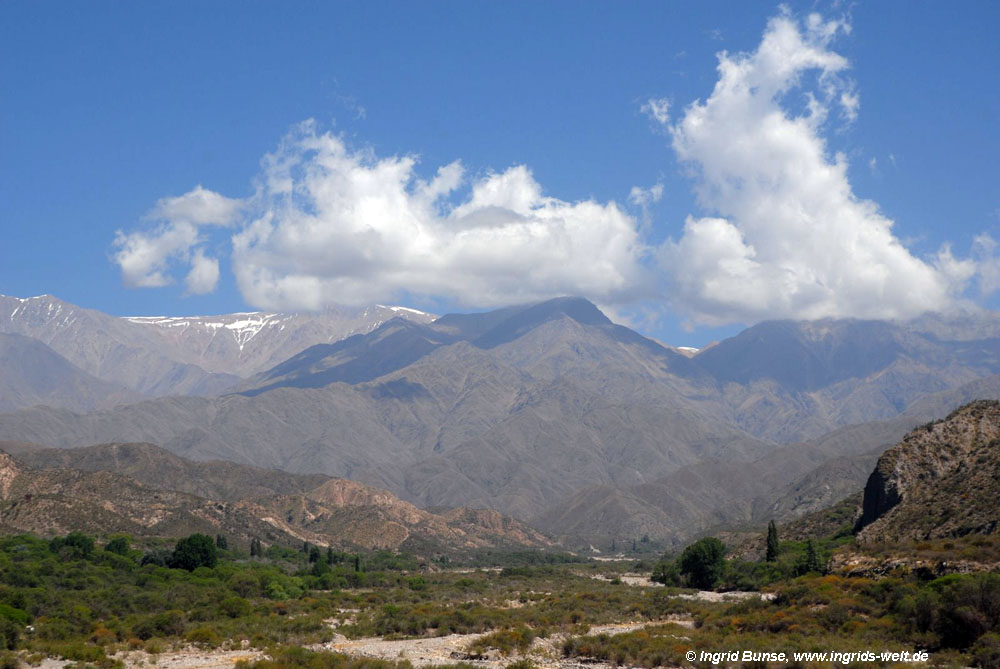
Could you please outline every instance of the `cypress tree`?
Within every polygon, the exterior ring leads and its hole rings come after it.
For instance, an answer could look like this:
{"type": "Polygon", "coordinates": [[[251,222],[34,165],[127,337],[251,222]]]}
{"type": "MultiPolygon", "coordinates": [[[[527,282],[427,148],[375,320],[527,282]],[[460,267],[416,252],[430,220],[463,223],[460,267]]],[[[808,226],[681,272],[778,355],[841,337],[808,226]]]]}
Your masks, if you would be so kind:
{"type": "Polygon", "coordinates": [[[806,548],[805,569],[806,572],[823,572],[823,567],[821,564],[812,539],[808,539],[806,548]]]}
{"type": "Polygon", "coordinates": [[[774,521],[771,520],[768,526],[766,542],[766,562],[773,562],[777,560],[779,546],[779,542],[777,530],[774,521]]]}

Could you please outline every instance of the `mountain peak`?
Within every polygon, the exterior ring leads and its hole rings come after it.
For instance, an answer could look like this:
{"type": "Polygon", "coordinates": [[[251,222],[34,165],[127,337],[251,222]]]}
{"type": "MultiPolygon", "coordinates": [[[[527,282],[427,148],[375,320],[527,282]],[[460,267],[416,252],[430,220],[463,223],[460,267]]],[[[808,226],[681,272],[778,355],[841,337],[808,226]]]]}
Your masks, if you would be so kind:
{"type": "Polygon", "coordinates": [[[613,323],[590,301],[579,297],[560,297],[529,305],[502,310],[509,316],[475,339],[473,343],[481,348],[491,348],[517,339],[526,333],[547,322],[564,318],[568,318],[583,325],[598,326],[609,326],[613,323]]]}

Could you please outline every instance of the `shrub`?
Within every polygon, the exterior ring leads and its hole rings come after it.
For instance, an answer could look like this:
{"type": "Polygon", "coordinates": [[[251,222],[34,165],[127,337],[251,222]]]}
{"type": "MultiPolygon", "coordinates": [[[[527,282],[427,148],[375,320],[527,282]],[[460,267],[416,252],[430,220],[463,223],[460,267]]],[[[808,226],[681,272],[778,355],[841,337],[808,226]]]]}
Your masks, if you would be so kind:
{"type": "Polygon", "coordinates": [[[90,557],[93,552],[95,545],[94,539],[80,532],[71,532],[65,537],[59,537],[53,538],[50,543],[51,552],[75,559],[85,559],[90,557]]]}
{"type": "Polygon", "coordinates": [[[105,545],[104,550],[115,554],[125,556],[128,552],[130,547],[129,540],[126,536],[120,535],[114,537],[105,545]]]}
{"type": "Polygon", "coordinates": [[[16,650],[19,646],[21,626],[7,618],[0,618],[0,646],[8,650],[16,650]]]}
{"type": "Polygon", "coordinates": [[[654,568],[651,576],[651,580],[669,586],[679,586],[681,583],[681,573],[676,561],[664,559],[657,563],[654,568]]]}
{"type": "Polygon", "coordinates": [[[224,615],[230,618],[237,618],[249,615],[252,609],[249,601],[241,597],[236,596],[223,599],[219,604],[219,611],[224,615]]]}

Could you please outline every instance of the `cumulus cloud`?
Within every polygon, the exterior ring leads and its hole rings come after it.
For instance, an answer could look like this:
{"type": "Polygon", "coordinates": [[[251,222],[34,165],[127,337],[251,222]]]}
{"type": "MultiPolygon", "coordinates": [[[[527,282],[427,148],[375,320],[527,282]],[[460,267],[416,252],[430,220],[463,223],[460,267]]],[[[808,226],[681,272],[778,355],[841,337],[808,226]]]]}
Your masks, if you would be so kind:
{"type": "Polygon", "coordinates": [[[219,277],[219,264],[217,259],[204,255],[203,250],[199,249],[194,254],[191,260],[191,267],[185,279],[187,294],[198,295],[210,293],[216,289],[219,277]]]}
{"type": "Polygon", "coordinates": [[[232,226],[237,222],[244,202],[229,198],[199,186],[180,196],[160,199],[146,217],[157,222],[151,230],[126,233],[118,231],[114,242],[115,252],[112,259],[120,266],[124,283],[130,287],[160,287],[173,283],[171,264],[190,264],[190,271],[186,279],[188,294],[203,294],[214,290],[218,280],[218,261],[205,256],[202,250],[194,248],[205,240],[198,230],[200,226],[232,226]]]}
{"type": "Polygon", "coordinates": [[[753,53],[719,53],[718,79],[710,95],[678,111],[664,98],[651,98],[641,105],[692,177],[701,214],[689,216],[678,233],[654,247],[652,207],[665,196],[663,184],[633,188],[626,196],[634,216],[613,202],[567,201],[548,195],[526,165],[469,175],[460,160],[418,174],[416,156],[378,156],[308,122],[296,127],[263,161],[250,198],[235,200],[198,186],[182,196],[161,199],[150,212],[151,228],[116,235],[114,257],[128,286],[163,286],[183,277],[188,295],[212,292],[219,282],[219,261],[207,252],[211,236],[229,236],[233,274],[245,300],[258,308],[291,310],[416,298],[442,298],[469,306],[488,307],[570,294],[583,295],[620,313],[666,301],[693,324],[749,323],[764,319],[841,317],[902,318],[949,307],[974,279],[985,294],[1000,289],[1000,260],[992,237],[977,237],[969,260],[955,256],[947,245],[932,257],[918,258],[892,233],[893,224],[873,202],[857,198],[849,182],[847,156],[830,151],[823,137],[832,115],[849,124],[859,115],[860,98],[847,74],[849,62],[830,47],[851,26],[812,13],[800,21],[784,10],[768,24],[753,53]]]}
{"type": "Polygon", "coordinates": [[[613,202],[567,202],[546,195],[527,167],[519,166],[467,180],[462,165],[457,162],[441,167],[428,183],[415,175],[415,157],[378,157],[370,151],[354,151],[332,133],[319,133],[313,123],[305,123],[283,141],[278,150],[266,157],[247,225],[233,237],[233,265],[239,287],[247,301],[261,308],[314,309],[333,303],[368,303],[406,294],[449,298],[468,305],[491,306],[577,293],[613,303],[629,299],[647,286],[641,259],[646,252],[635,220],[613,202]],[[468,183],[466,197],[458,197],[459,188],[468,183]]]}
{"type": "Polygon", "coordinates": [[[171,222],[186,222],[195,225],[209,225],[230,226],[236,223],[244,203],[240,200],[229,198],[198,185],[192,190],[180,196],[160,199],[149,215],[152,218],[165,220],[171,222]]]}
{"type": "Polygon", "coordinates": [[[659,249],[659,259],[668,279],[672,304],[700,323],[752,322],[775,317],[805,318],[840,317],[898,318],[946,308],[975,270],[974,262],[955,258],[947,247],[930,260],[914,257],[892,233],[892,221],[881,214],[875,203],[856,198],[848,181],[846,156],[830,155],[820,130],[832,105],[839,104],[849,121],[859,108],[858,98],[841,74],[849,67],[846,59],[829,48],[834,38],[850,28],[843,21],[825,21],[814,13],[801,23],[784,12],[770,21],[754,53],[720,54],[716,87],[706,100],[693,102],[670,130],[674,151],[694,176],[698,201],[712,216],[687,219],[680,239],[670,240],[659,249]],[[799,115],[786,109],[797,98],[804,101],[799,115]]]}
{"type": "Polygon", "coordinates": [[[173,282],[167,271],[168,259],[187,256],[192,246],[198,242],[198,234],[195,226],[188,223],[175,224],[162,224],[150,232],[137,232],[126,234],[118,230],[114,244],[116,251],[114,259],[121,269],[124,283],[130,287],[159,287],[173,282]]]}

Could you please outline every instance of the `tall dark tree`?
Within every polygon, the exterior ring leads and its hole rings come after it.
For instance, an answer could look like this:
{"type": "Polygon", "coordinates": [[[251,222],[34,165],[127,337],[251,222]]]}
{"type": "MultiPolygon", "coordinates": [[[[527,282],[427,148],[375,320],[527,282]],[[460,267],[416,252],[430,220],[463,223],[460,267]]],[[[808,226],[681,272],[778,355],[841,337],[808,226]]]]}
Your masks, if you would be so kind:
{"type": "Polygon", "coordinates": [[[228,547],[228,542],[226,537],[222,534],[217,534],[216,539],[216,545],[218,549],[222,550],[226,550],[228,547]]]}
{"type": "Polygon", "coordinates": [[[766,562],[773,562],[777,560],[779,548],[779,541],[776,526],[773,520],[771,520],[768,526],[766,542],[766,562]]]}
{"type": "Polygon", "coordinates": [[[806,554],[803,561],[800,566],[800,571],[803,573],[817,572],[821,573],[824,571],[824,567],[820,560],[814,544],[813,539],[808,539],[806,547],[806,554]]]}

